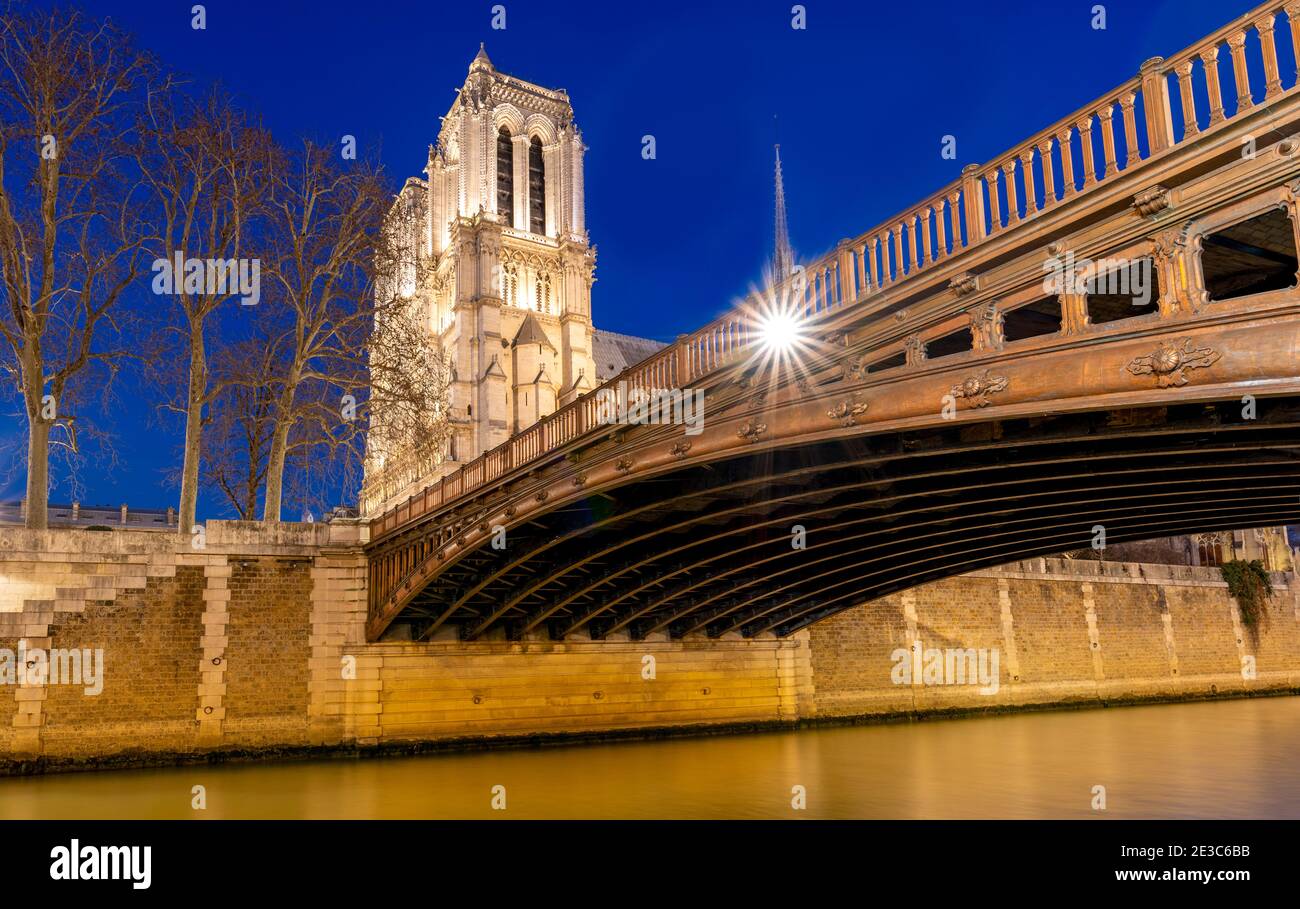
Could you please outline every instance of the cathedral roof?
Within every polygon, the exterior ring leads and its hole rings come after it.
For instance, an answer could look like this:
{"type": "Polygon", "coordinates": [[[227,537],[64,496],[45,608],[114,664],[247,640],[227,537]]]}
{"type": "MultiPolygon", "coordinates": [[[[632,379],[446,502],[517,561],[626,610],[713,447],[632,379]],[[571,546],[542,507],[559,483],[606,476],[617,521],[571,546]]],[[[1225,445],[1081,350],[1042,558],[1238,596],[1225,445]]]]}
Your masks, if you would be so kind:
{"type": "Polygon", "coordinates": [[[642,361],[664,347],[663,343],[653,340],[597,329],[592,332],[592,353],[596,366],[596,381],[603,382],[614,377],[625,369],[642,361]]]}
{"type": "Polygon", "coordinates": [[[526,344],[536,343],[548,348],[554,353],[555,349],[538,322],[532,314],[528,313],[512,341],[512,347],[517,347],[526,344]]]}

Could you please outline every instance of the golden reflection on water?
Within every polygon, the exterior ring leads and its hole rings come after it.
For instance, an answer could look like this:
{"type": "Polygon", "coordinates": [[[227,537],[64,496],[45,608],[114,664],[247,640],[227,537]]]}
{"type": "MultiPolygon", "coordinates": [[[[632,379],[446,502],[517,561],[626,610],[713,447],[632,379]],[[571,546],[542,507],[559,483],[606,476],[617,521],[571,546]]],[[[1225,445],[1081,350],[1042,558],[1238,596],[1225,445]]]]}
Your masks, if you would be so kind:
{"type": "Polygon", "coordinates": [[[777,733],[361,760],[328,760],[82,773],[0,779],[0,818],[404,818],[881,818],[1300,818],[1300,697],[1277,698],[1027,714],[777,733]],[[1092,787],[1106,786],[1107,811],[1091,810],[1092,787]],[[191,810],[191,789],[206,786],[207,810],[191,810]],[[792,786],[807,791],[807,810],[791,810],[792,786]],[[491,810],[492,789],[506,786],[506,811],[491,810]]]}

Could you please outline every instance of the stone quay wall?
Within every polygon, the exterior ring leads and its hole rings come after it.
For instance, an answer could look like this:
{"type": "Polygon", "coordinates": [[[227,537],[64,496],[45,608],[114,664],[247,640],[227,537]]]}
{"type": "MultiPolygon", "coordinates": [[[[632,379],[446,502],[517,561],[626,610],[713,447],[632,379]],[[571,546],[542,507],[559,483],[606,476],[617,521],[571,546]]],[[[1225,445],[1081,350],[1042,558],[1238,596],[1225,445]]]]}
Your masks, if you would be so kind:
{"type": "Polygon", "coordinates": [[[1276,574],[1266,623],[1248,628],[1216,569],[1041,559],[942,581],[856,607],[786,638],[546,640],[460,642],[450,630],[432,641],[366,643],[364,529],[358,523],[280,524],[212,521],[199,549],[166,533],[0,528],[0,773],[340,752],[377,753],[600,736],[694,733],[1050,706],[1076,706],[1300,691],[1300,585],[1291,574],[1276,574]],[[20,673],[6,679],[4,654],[22,649],[103,651],[102,691],[20,673]],[[997,685],[953,684],[898,669],[898,655],[918,643],[921,649],[998,655],[997,685]]]}

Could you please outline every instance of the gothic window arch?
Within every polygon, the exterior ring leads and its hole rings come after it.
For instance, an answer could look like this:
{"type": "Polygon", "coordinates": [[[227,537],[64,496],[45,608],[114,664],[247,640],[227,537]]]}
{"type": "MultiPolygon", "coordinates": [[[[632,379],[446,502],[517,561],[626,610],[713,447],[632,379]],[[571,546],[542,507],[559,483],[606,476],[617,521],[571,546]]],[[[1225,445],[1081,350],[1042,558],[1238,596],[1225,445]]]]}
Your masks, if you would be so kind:
{"type": "Polygon", "coordinates": [[[532,233],[544,234],[546,222],[546,197],[545,176],[542,144],[538,135],[533,135],[530,141],[528,153],[529,229],[532,233]]]}
{"type": "Polygon", "coordinates": [[[518,293],[518,267],[512,264],[504,267],[502,285],[502,292],[505,304],[509,306],[519,306],[518,293]]]}
{"type": "Polygon", "coordinates": [[[514,223],[514,148],[511,134],[507,126],[500,126],[497,138],[497,213],[509,226],[518,227],[514,223]]]}
{"type": "Polygon", "coordinates": [[[1201,566],[1214,567],[1222,565],[1225,560],[1223,541],[1222,535],[1217,533],[1198,534],[1195,538],[1198,548],[1198,561],[1201,566]]]}
{"type": "Polygon", "coordinates": [[[552,314],[551,301],[551,279],[549,274],[538,274],[535,285],[535,309],[541,313],[552,314]]]}

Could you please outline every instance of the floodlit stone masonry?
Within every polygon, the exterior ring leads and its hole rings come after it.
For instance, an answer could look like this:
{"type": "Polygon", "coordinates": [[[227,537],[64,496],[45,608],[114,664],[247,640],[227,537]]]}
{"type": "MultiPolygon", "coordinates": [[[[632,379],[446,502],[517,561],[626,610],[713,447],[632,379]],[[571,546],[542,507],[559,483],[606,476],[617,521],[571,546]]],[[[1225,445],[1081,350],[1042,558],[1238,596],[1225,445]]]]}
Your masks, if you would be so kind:
{"type": "Polygon", "coordinates": [[[1300,589],[1293,574],[1277,574],[1267,624],[1251,634],[1215,569],[1041,559],[931,584],[843,612],[789,638],[550,640],[460,642],[452,635],[426,643],[365,643],[364,529],[358,522],[268,525],[216,521],[208,523],[203,548],[157,533],[0,529],[0,647],[103,649],[104,689],[93,697],[76,685],[0,684],[0,764],[12,771],[351,749],[366,751],[571,735],[640,734],[795,725],[804,722],[1054,705],[1090,705],[1300,690],[1300,589]],[[920,640],[923,647],[998,653],[997,691],[897,678],[896,655],[920,640]]]}

